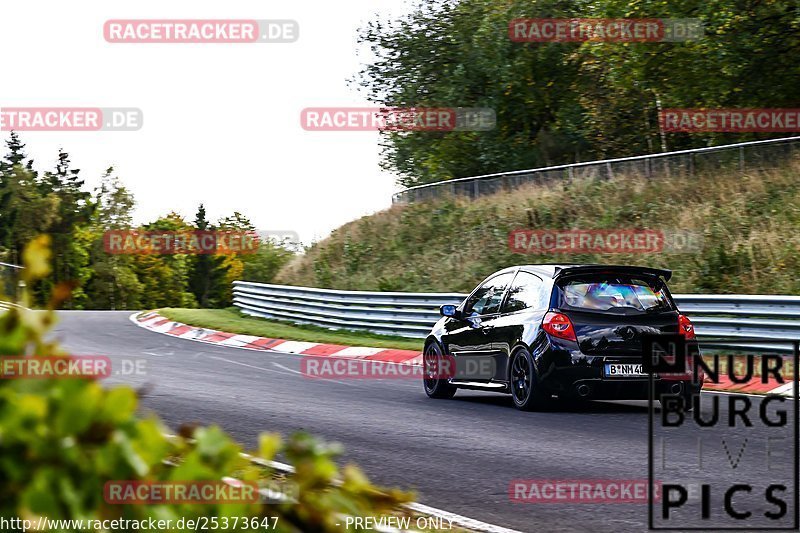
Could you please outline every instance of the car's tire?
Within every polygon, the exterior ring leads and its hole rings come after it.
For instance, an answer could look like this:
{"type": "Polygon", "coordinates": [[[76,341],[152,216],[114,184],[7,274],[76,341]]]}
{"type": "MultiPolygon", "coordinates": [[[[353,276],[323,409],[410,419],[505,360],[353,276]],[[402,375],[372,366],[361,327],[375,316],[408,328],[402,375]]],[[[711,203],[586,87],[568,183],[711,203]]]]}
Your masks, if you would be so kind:
{"type": "Polygon", "coordinates": [[[699,391],[695,392],[692,390],[692,386],[691,382],[684,382],[684,391],[682,394],[684,405],[684,412],[691,412],[694,408],[694,397],[700,395],[699,391]]]}
{"type": "Polygon", "coordinates": [[[515,407],[523,411],[531,411],[543,408],[548,404],[549,397],[540,386],[533,359],[529,351],[524,348],[519,348],[513,353],[509,372],[511,393],[515,407]]]}
{"type": "MultiPolygon", "coordinates": [[[[428,397],[436,399],[449,399],[453,397],[457,391],[458,388],[449,383],[448,379],[443,379],[429,378],[426,374],[423,378],[423,383],[425,391],[428,397]]],[[[437,341],[433,341],[426,344],[423,354],[423,373],[427,373],[429,368],[437,368],[425,362],[427,358],[434,357],[438,358],[442,357],[443,352],[437,341]]]]}

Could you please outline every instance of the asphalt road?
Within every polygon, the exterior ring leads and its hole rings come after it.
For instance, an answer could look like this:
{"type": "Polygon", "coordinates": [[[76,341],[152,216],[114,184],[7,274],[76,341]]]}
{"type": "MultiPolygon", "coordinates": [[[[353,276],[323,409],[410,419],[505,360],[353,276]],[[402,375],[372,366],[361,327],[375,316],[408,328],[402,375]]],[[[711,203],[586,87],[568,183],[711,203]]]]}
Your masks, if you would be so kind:
{"type": "MultiPolygon", "coordinates": [[[[130,312],[63,312],[55,332],[74,354],[146,359],[146,376],[112,377],[109,382],[124,381],[138,386],[149,385],[142,407],[154,411],[174,429],[184,423],[218,424],[247,447],[254,447],[261,431],[288,433],[304,430],[346,446],[343,461],[355,461],[378,484],[415,489],[422,503],[487,522],[524,531],[646,531],[648,505],[640,503],[511,503],[508,485],[515,479],[594,480],[647,480],[648,436],[648,402],[593,402],[580,407],[558,406],[546,412],[524,413],[514,409],[508,396],[460,390],[453,400],[429,400],[418,381],[376,380],[323,381],[304,378],[300,373],[300,356],[213,346],[140,329],[129,321],[130,312]]],[[[712,519],[722,517],[721,487],[736,482],[756,485],[752,499],[740,494],[733,501],[749,509],[765,524],[762,512],[777,509],[765,501],[760,484],[792,477],[793,410],[789,407],[789,427],[769,430],[758,419],[759,400],[755,398],[752,428],[699,428],[692,424],[671,431],[665,438],[666,462],[661,461],[660,435],[656,442],[656,478],[712,483],[712,519]],[[768,445],[771,449],[769,471],[765,463],[768,445]],[[698,436],[703,438],[703,448],[698,453],[698,436]]],[[[681,517],[688,524],[709,527],[711,522],[701,522],[694,490],[681,517]]],[[[722,399],[721,423],[727,423],[727,395],[703,394],[702,414],[710,417],[712,398],[722,399]]],[[[792,484],[782,496],[789,504],[789,514],[794,513],[792,484]]],[[[725,524],[754,530],[751,521],[725,524]]]]}

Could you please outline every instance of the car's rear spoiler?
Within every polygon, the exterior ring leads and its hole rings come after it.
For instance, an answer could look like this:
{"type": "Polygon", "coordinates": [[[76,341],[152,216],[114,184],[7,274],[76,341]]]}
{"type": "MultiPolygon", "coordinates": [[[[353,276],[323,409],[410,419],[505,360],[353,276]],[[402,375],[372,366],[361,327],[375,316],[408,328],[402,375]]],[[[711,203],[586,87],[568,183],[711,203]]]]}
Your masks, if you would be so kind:
{"type": "Polygon", "coordinates": [[[641,274],[662,277],[665,281],[669,281],[672,276],[672,271],[667,269],[662,269],[647,267],[632,266],[612,265],[584,265],[582,266],[556,267],[553,275],[553,279],[571,275],[599,273],[641,274]]]}

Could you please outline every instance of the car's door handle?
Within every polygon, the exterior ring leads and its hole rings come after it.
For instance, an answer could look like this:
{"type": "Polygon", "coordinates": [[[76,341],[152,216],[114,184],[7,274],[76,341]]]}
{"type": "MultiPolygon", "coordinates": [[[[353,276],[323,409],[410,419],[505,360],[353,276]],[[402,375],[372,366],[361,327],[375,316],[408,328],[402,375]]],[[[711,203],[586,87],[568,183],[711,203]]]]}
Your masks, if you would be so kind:
{"type": "Polygon", "coordinates": [[[488,326],[486,327],[482,327],[481,329],[484,334],[488,334],[495,328],[492,326],[488,326]]]}

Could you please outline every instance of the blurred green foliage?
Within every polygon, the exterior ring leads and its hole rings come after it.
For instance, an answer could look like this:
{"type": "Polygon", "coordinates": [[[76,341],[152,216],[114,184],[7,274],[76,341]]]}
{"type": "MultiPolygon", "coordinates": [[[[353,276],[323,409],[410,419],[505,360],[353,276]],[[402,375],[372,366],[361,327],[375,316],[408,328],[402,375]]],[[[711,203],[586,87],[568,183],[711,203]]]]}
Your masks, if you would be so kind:
{"type": "MultiPolygon", "coordinates": [[[[276,504],[253,503],[146,505],[109,505],[104,498],[104,486],[107,481],[122,480],[178,481],[217,480],[234,474],[243,481],[263,481],[275,473],[268,468],[255,465],[240,455],[241,448],[217,427],[182,428],[176,437],[165,437],[167,430],[156,417],[137,418],[137,393],[129,387],[106,388],[96,381],[84,379],[0,379],[0,516],[36,520],[40,517],[55,519],[171,519],[205,517],[278,517],[277,532],[341,531],[342,515],[377,516],[394,511],[401,502],[410,501],[410,495],[401,491],[380,489],[372,485],[356,466],[347,466],[340,470],[336,463],[339,447],[326,445],[303,433],[284,441],[275,434],[262,434],[257,455],[270,461],[280,454],[297,470],[288,480],[297,486],[296,501],[276,504]]],[[[11,310],[0,314],[0,356],[67,356],[55,342],[46,340],[56,317],[52,311],[11,310]]],[[[49,237],[39,237],[25,250],[25,280],[30,286],[50,274],[49,237]]],[[[60,299],[66,298],[69,287],[57,286],[50,306],[57,307],[60,299]]]]}

